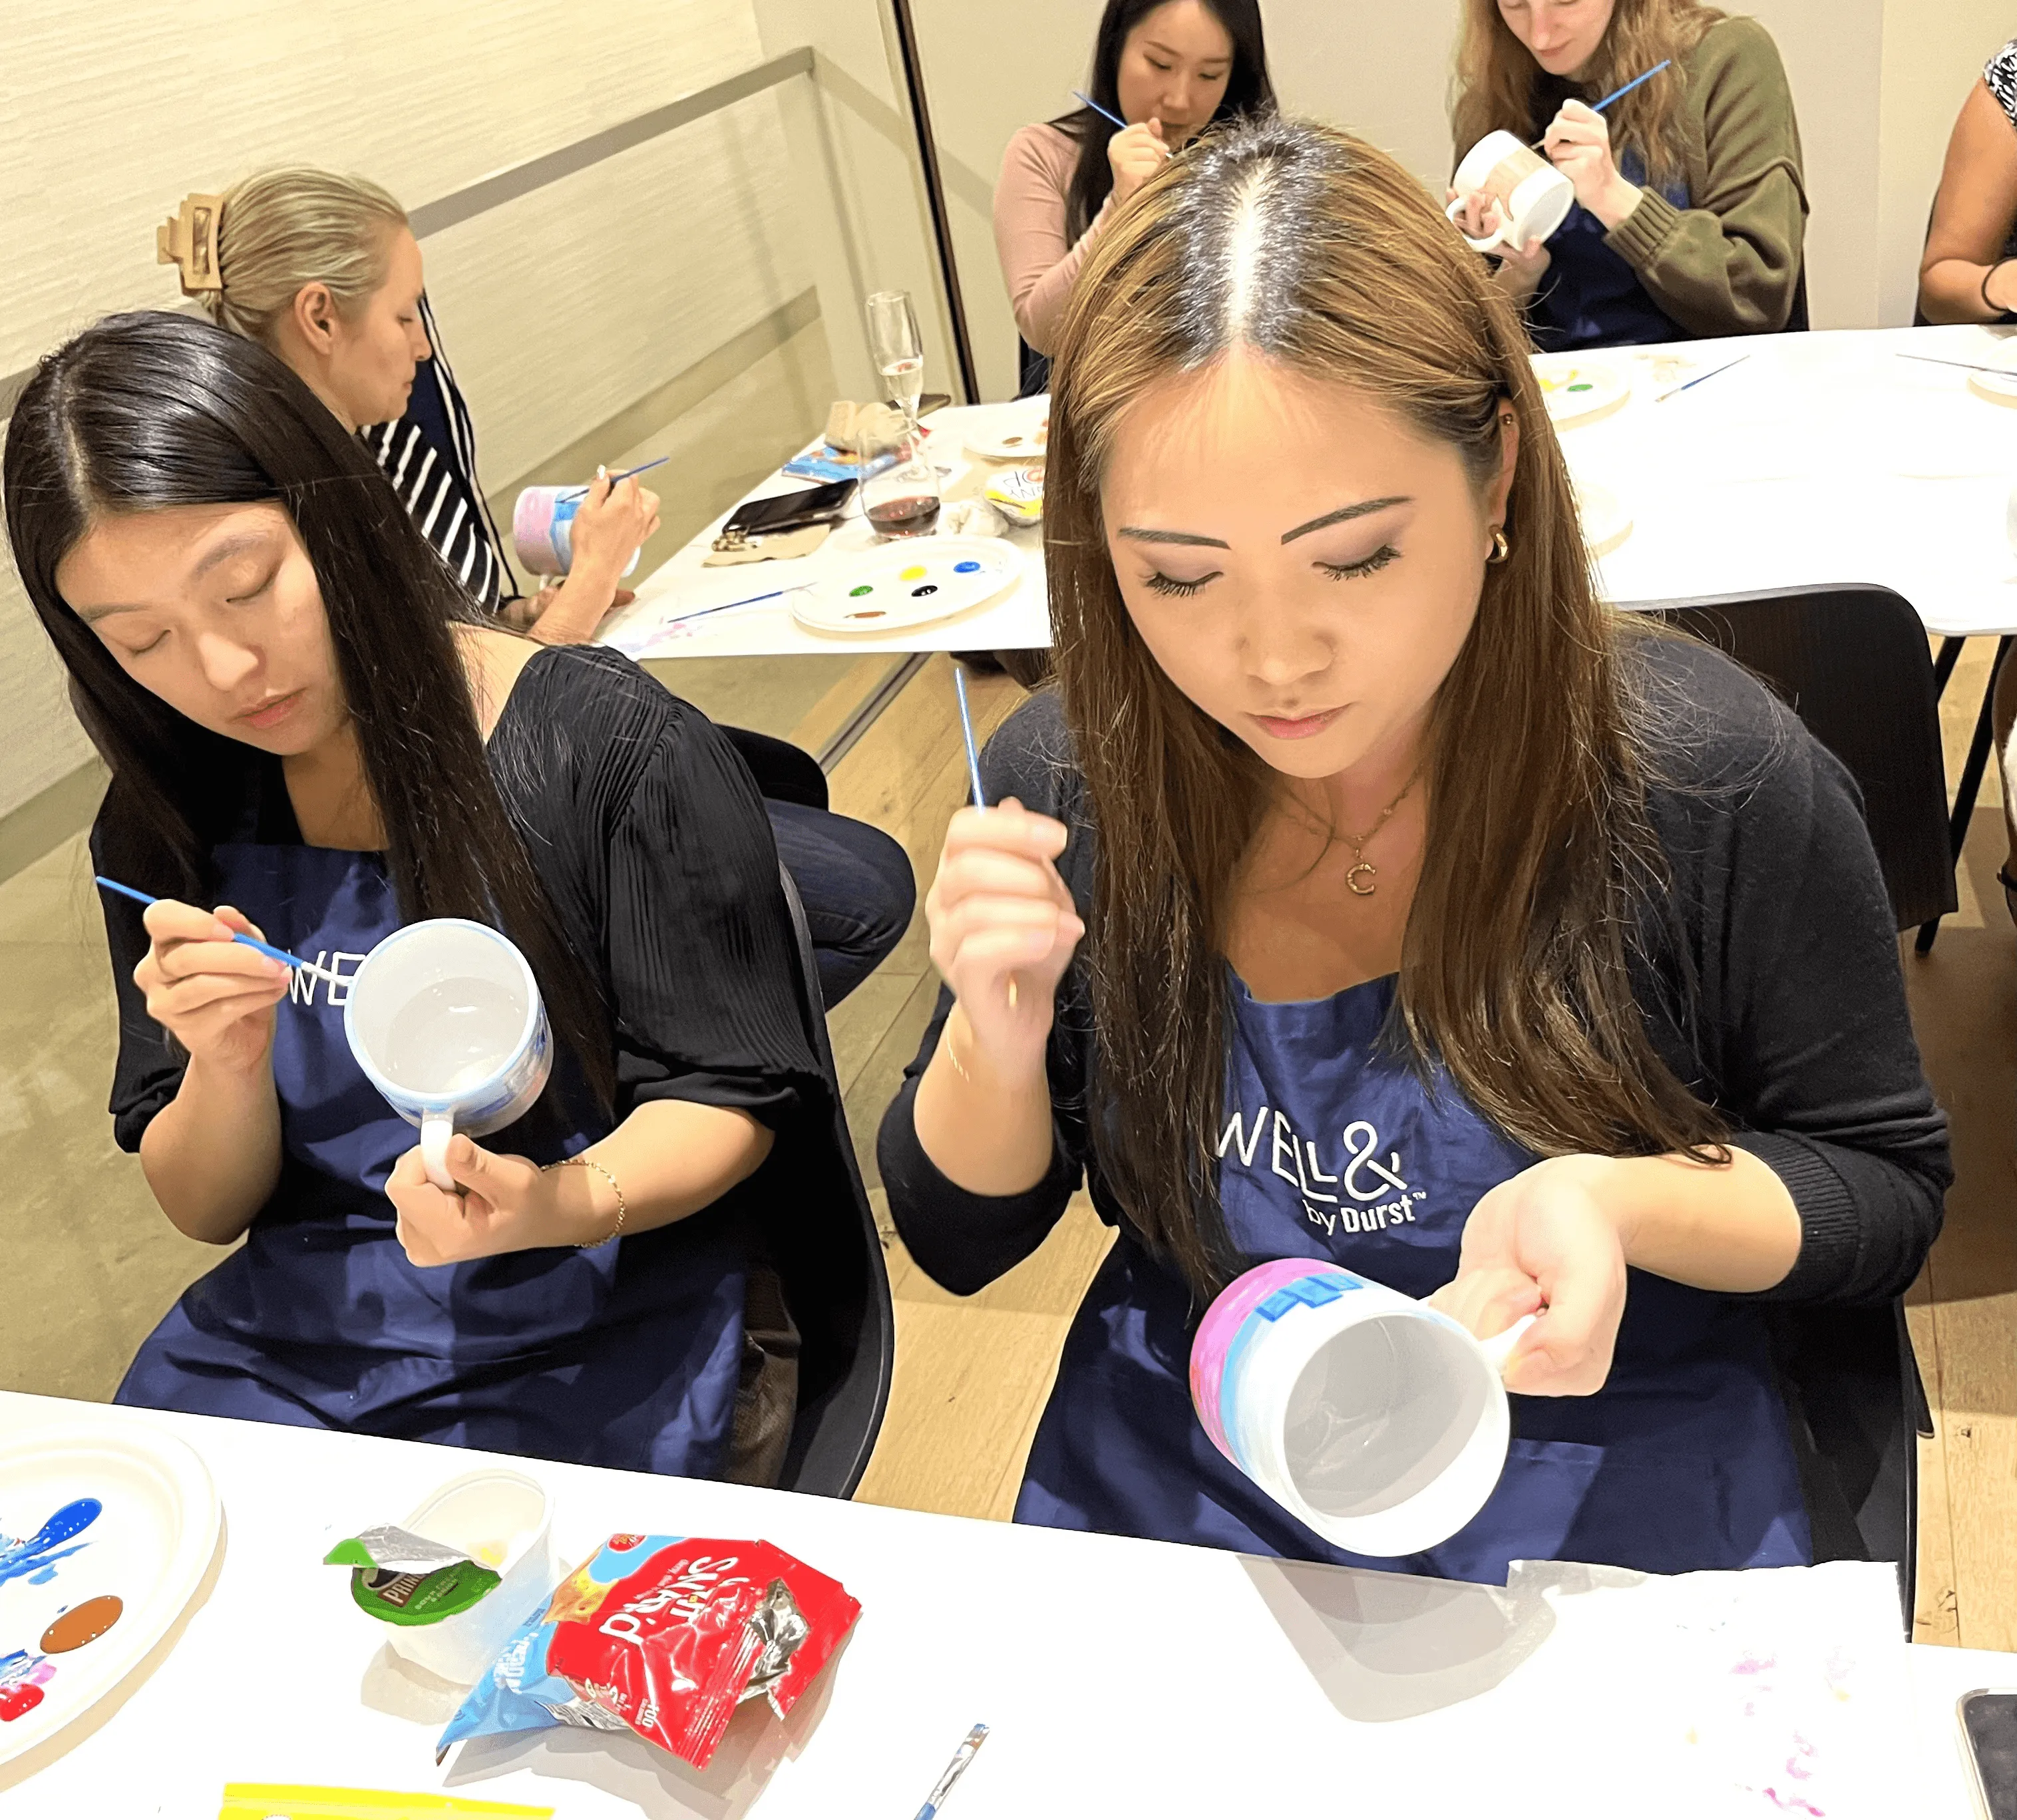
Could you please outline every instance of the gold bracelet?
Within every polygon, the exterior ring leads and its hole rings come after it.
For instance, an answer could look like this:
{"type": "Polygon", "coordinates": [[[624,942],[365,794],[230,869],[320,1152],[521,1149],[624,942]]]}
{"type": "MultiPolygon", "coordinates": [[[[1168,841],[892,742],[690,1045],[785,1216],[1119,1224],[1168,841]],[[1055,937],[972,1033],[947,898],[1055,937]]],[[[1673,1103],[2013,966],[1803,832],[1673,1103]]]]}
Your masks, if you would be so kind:
{"type": "Polygon", "coordinates": [[[546,1169],[570,1166],[578,1166],[595,1169],[608,1182],[617,1198],[617,1212],[615,1226],[612,1232],[603,1238],[580,1244],[575,1248],[586,1249],[595,1248],[622,1236],[627,1211],[627,1203],[620,1185],[614,1175],[605,1166],[583,1152],[562,1159],[558,1162],[544,1166],[546,1169]]]}

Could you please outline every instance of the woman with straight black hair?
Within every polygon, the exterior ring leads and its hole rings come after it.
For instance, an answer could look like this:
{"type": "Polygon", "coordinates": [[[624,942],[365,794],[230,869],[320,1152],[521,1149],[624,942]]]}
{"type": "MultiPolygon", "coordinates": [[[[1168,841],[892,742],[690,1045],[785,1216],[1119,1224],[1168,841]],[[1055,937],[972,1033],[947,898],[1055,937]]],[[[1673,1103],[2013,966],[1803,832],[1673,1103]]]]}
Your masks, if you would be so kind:
{"type": "Polygon", "coordinates": [[[783,1327],[754,1219],[823,1090],[806,1034],[775,848],[749,775],[708,720],[611,652],[537,645],[488,626],[352,439],[286,365],[249,340],[177,316],[146,312],[106,320],[45,359],[13,413],[3,467],[7,531],[28,595],[70,673],[73,702],[114,776],[91,843],[97,871],[165,899],[146,912],[109,894],[103,903],[121,1010],[114,1128],[179,1231],[236,1251],[188,1291],[139,1351],[117,1400],[684,1475],[774,1477],[791,1407],[749,1330],[783,1327]],[[429,1184],[407,1126],[361,1074],[344,1037],[344,986],[290,970],[231,937],[253,932],[343,979],[402,923],[464,916],[503,928],[532,962],[557,1041],[552,1082],[530,1114],[481,1146],[460,1135],[449,1147],[453,1194],[429,1184]]]}
{"type": "Polygon", "coordinates": [[[1113,215],[1172,155],[1214,122],[1268,110],[1273,106],[1258,0],[1109,0],[1098,29],[1088,93],[1096,104],[1019,130],[1008,143],[994,196],[994,221],[998,254],[1022,341],[1021,391],[1025,396],[1045,389],[1057,331],[1082,262],[1113,215]]]}

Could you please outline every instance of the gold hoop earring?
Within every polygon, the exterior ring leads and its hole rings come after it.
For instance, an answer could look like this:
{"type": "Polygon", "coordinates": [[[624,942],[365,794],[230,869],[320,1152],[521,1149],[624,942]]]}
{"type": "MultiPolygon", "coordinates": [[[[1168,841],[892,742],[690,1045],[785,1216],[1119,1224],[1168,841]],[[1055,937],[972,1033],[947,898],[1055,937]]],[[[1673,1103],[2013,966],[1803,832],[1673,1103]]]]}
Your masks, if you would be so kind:
{"type": "Polygon", "coordinates": [[[1492,534],[1492,549],[1486,558],[1488,564],[1496,565],[1503,563],[1510,556],[1510,543],[1503,526],[1493,526],[1492,534]]]}

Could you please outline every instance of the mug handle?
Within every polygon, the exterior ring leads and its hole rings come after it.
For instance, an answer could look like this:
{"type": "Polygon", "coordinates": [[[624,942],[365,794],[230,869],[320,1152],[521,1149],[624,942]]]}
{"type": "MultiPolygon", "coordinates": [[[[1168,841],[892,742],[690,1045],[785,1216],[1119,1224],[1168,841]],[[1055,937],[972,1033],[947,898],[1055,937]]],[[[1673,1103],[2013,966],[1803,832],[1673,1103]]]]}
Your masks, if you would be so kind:
{"type": "Polygon", "coordinates": [[[1539,1317],[1538,1314],[1531,1314],[1521,1319],[1503,1333],[1491,1338],[1478,1341],[1478,1344],[1494,1370],[1503,1371],[1518,1342],[1539,1317]]]}
{"type": "MultiPolygon", "coordinates": [[[[1471,248],[1478,253],[1488,253],[1503,246],[1509,246],[1512,244],[1506,237],[1507,222],[1502,206],[1500,226],[1491,234],[1480,240],[1464,233],[1463,237],[1471,248]]],[[[1454,224],[1467,198],[1460,196],[1452,199],[1446,205],[1445,215],[1454,224]]]]}
{"type": "Polygon", "coordinates": [[[446,1167],[446,1150],[455,1130],[453,1115],[450,1110],[430,1109],[423,1114],[420,1126],[420,1147],[424,1170],[431,1183],[445,1193],[457,1193],[459,1186],[446,1167]]]}

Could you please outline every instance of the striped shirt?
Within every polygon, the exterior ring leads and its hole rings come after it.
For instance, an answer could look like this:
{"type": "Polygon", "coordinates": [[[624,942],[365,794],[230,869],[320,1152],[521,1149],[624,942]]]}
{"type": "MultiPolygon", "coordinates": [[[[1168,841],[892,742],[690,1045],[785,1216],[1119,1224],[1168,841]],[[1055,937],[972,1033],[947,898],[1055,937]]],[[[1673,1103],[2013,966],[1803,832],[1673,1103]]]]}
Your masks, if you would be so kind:
{"type": "Polygon", "coordinates": [[[360,439],[386,475],[407,511],[464,590],[486,611],[496,613],[506,600],[519,598],[516,580],[507,566],[488,511],[478,496],[474,432],[468,410],[446,359],[429,302],[424,294],[419,306],[433,355],[417,364],[405,413],[399,420],[360,430],[360,439]]]}
{"type": "Polygon", "coordinates": [[[2005,45],[1988,63],[1983,72],[1983,81],[2014,125],[2017,127],[2017,39],[2005,45]]]}
{"type": "Polygon", "coordinates": [[[502,600],[500,565],[482,517],[452,461],[444,459],[420,423],[410,416],[360,432],[362,439],[428,542],[442,557],[464,590],[488,610],[496,611],[502,600]]]}

